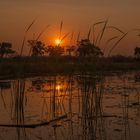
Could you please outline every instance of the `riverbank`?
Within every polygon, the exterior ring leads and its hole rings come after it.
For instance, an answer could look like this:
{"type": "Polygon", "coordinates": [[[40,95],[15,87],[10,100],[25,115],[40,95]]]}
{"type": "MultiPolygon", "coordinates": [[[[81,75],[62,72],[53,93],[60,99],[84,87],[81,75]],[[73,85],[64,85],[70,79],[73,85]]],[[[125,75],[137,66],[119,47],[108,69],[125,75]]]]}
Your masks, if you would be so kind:
{"type": "Polygon", "coordinates": [[[92,73],[100,73],[116,71],[124,72],[131,71],[139,71],[140,69],[140,61],[136,60],[133,58],[107,58],[86,58],[68,57],[26,57],[22,58],[16,58],[2,59],[0,62],[0,79],[4,78],[5,77],[19,77],[43,75],[52,74],[62,74],[81,73],[89,72],[92,73]]]}

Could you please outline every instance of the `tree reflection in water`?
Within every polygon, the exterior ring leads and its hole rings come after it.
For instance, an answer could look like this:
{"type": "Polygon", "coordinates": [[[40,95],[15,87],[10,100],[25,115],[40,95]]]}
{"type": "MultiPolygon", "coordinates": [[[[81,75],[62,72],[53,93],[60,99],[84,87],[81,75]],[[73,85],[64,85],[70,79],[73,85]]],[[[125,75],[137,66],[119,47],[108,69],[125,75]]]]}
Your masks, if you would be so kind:
{"type": "MultiPolygon", "coordinates": [[[[112,97],[110,96],[114,94],[109,95],[109,91],[106,86],[107,82],[105,77],[86,74],[81,75],[56,76],[52,76],[43,78],[19,79],[10,82],[11,88],[8,90],[1,88],[1,96],[3,112],[7,109],[7,116],[5,116],[8,126],[2,127],[11,135],[12,139],[16,139],[20,140],[25,139],[33,139],[68,140],[73,140],[77,139],[82,140],[107,140],[112,138],[113,140],[118,139],[127,140],[131,139],[130,126],[130,115],[131,106],[136,106],[137,110],[139,110],[139,93],[135,87],[135,91],[136,95],[134,98],[135,102],[131,101],[131,96],[128,91],[128,83],[122,77],[122,82],[125,85],[121,85],[121,94],[114,95],[121,100],[115,99],[121,102],[119,107],[121,110],[119,115],[112,115],[113,111],[111,112],[107,112],[106,103],[107,105],[107,96],[112,97]],[[37,125],[34,129],[26,125],[37,125]],[[120,124],[112,122],[115,120],[121,122],[120,124]],[[117,137],[112,136],[118,132],[117,137]],[[8,116],[10,113],[11,122],[8,116]]],[[[9,139],[10,135],[9,136],[5,134],[1,133],[1,138],[9,139]]],[[[138,118],[138,112],[134,117],[138,118]]],[[[4,124],[2,121],[0,124],[4,124]]],[[[133,86],[136,87],[135,83],[133,86]]],[[[113,90],[111,88],[111,93],[113,90]]]]}

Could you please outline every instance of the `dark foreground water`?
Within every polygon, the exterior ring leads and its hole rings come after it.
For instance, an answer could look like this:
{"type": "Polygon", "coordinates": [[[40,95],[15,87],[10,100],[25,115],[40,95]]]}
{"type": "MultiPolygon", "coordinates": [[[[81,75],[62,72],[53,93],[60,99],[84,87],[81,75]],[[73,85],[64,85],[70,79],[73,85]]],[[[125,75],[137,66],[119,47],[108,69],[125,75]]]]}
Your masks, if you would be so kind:
{"type": "Polygon", "coordinates": [[[137,73],[129,73],[125,74],[112,74],[108,76],[81,75],[65,76],[54,76],[30,78],[25,79],[9,80],[0,81],[0,140],[140,140],[140,75],[137,73]]]}

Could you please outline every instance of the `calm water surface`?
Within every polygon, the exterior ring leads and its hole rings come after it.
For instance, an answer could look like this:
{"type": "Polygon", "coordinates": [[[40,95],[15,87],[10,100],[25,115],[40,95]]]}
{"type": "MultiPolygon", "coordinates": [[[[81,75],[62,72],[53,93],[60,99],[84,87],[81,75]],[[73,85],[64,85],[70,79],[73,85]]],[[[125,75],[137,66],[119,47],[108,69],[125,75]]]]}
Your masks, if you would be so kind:
{"type": "Polygon", "coordinates": [[[0,80],[0,140],[140,140],[140,75],[137,73],[129,73],[125,74],[112,74],[108,76],[81,75],[65,76],[53,76],[29,78],[25,79],[9,80],[0,80]]]}

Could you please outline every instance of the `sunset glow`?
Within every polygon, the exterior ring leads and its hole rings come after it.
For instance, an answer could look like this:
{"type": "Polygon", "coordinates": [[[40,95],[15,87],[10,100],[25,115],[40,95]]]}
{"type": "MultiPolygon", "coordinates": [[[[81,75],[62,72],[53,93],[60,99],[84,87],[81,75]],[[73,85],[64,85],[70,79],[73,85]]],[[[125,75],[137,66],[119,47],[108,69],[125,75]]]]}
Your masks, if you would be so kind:
{"type": "Polygon", "coordinates": [[[140,0],[0,0],[0,14],[1,18],[0,27],[0,140],[44,140],[46,139],[53,140],[140,140],[140,55],[140,0]]]}
{"type": "Polygon", "coordinates": [[[60,45],[62,44],[62,40],[60,39],[56,39],[55,41],[55,45],[59,46],[60,45]]]}

